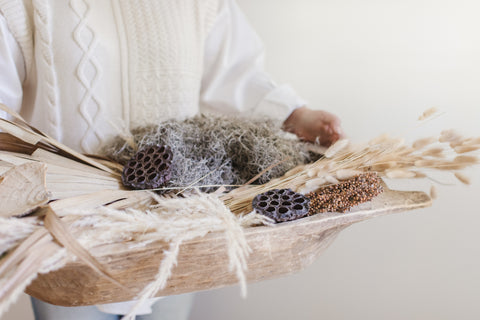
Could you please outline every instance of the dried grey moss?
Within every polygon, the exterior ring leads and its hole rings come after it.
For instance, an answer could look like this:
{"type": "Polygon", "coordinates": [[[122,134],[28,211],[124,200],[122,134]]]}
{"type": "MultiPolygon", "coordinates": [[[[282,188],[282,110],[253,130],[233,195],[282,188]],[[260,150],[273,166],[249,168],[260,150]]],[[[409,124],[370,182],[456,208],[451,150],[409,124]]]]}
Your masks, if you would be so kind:
{"type": "MultiPolygon", "coordinates": [[[[169,146],[173,152],[173,172],[168,187],[184,187],[192,184],[200,186],[205,185],[241,185],[248,181],[273,164],[282,162],[262,175],[255,183],[265,183],[274,178],[282,176],[288,170],[300,164],[312,161],[314,156],[308,151],[305,143],[287,136],[280,128],[281,123],[270,120],[251,120],[251,119],[200,115],[193,118],[181,121],[172,120],[161,123],[157,126],[152,126],[134,129],[132,133],[138,150],[148,145],[156,145],[160,144],[169,146]]],[[[103,148],[103,154],[115,161],[124,164],[132,157],[135,152],[123,139],[117,137],[103,148]]]]}

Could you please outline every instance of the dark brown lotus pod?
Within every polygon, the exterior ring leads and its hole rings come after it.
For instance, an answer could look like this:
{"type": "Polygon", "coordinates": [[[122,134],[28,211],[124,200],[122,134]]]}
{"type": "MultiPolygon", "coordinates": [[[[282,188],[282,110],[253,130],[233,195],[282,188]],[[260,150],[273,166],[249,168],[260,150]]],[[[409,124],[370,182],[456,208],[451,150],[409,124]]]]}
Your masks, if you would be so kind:
{"type": "Polygon", "coordinates": [[[148,146],[140,150],[128,161],[123,170],[122,177],[122,181],[125,186],[135,189],[154,189],[162,187],[167,184],[171,177],[172,160],[173,156],[171,149],[167,146],[159,145],[155,145],[151,146],[148,146]]]}
{"type": "Polygon", "coordinates": [[[310,199],[309,199],[301,194],[295,192],[290,189],[273,189],[258,195],[253,199],[252,204],[253,208],[259,213],[267,216],[278,222],[282,222],[289,221],[301,218],[307,215],[309,211],[309,205],[310,199]]]}

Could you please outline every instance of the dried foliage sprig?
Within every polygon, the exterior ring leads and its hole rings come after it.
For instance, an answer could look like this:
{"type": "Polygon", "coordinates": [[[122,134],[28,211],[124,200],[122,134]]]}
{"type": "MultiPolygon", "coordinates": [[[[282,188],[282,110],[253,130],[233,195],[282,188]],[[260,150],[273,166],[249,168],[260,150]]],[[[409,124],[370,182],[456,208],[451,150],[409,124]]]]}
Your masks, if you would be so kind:
{"type": "MultiPolygon", "coordinates": [[[[362,172],[377,172],[380,176],[393,179],[426,178],[433,170],[450,171],[461,183],[470,184],[470,179],[459,171],[478,164],[480,159],[475,153],[480,150],[479,137],[464,137],[453,130],[445,130],[436,138],[430,137],[417,140],[410,145],[405,144],[404,140],[386,135],[378,136],[367,143],[354,145],[345,140],[341,140],[334,144],[325,152],[326,156],[311,164],[296,167],[288,172],[282,177],[271,181],[263,185],[239,188],[221,197],[234,213],[243,213],[251,211],[251,201],[255,195],[271,189],[284,188],[289,188],[304,194],[314,191],[322,186],[334,184],[357,175],[362,172]]],[[[434,115],[428,111],[427,115],[434,115]]]]}

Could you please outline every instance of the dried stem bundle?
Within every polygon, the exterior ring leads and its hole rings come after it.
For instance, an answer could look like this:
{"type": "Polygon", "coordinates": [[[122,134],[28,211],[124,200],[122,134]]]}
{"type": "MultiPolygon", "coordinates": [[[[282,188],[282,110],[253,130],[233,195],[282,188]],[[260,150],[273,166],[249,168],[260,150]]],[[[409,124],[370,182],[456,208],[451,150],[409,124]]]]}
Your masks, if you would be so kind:
{"type": "Polygon", "coordinates": [[[431,170],[452,171],[461,182],[468,184],[470,180],[458,171],[479,163],[479,157],[471,153],[477,151],[478,138],[465,138],[451,129],[442,132],[439,138],[431,138],[419,139],[410,146],[406,145],[403,139],[394,138],[387,135],[382,135],[373,139],[364,145],[357,145],[347,144],[343,139],[326,151],[329,157],[324,157],[311,164],[296,167],[288,172],[282,177],[271,181],[263,185],[238,188],[223,196],[224,201],[234,213],[243,213],[251,211],[251,201],[255,195],[271,189],[282,188],[290,188],[296,192],[305,193],[313,192],[322,186],[333,184],[362,172],[376,172],[381,176],[393,179],[414,178],[426,178],[431,170]]]}

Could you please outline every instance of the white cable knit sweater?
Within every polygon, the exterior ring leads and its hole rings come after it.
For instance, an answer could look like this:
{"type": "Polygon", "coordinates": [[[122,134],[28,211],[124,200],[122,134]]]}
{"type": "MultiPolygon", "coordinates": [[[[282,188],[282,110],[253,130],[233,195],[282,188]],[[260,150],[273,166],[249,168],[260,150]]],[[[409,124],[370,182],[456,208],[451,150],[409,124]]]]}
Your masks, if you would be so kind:
{"type": "Polygon", "coordinates": [[[225,112],[268,114],[284,120],[294,108],[305,104],[289,87],[275,85],[263,71],[263,46],[232,0],[0,0],[0,101],[19,111],[31,124],[79,151],[93,153],[107,139],[123,130],[172,118],[182,118],[192,116],[203,110],[225,112]]]}
{"type": "Polygon", "coordinates": [[[185,117],[197,114],[203,58],[203,44],[217,14],[218,0],[199,1],[195,0],[155,1],[146,0],[92,1],[81,0],[59,1],[33,0],[33,20],[20,12],[31,14],[31,9],[20,1],[9,1],[2,3],[2,11],[21,47],[27,67],[27,81],[37,84],[34,107],[25,112],[34,124],[38,124],[56,138],[81,146],[82,151],[89,151],[114,129],[107,125],[111,122],[116,123],[121,119],[127,124],[135,126],[176,117],[185,117]],[[72,130],[71,123],[76,123],[80,130],[72,130]]]}
{"type": "Polygon", "coordinates": [[[23,92],[19,93],[22,114],[28,121],[55,138],[80,151],[92,153],[108,138],[122,130],[173,118],[184,118],[198,114],[199,108],[224,112],[265,113],[284,118],[295,108],[305,103],[288,87],[275,85],[263,71],[262,61],[263,55],[262,45],[232,0],[101,0],[0,0],[0,33],[2,24],[6,24],[5,44],[0,43],[0,58],[18,60],[13,47],[18,45],[23,67],[2,68],[4,73],[0,78],[0,101],[6,100],[12,83],[7,77],[9,73],[21,80],[23,92]]]}

